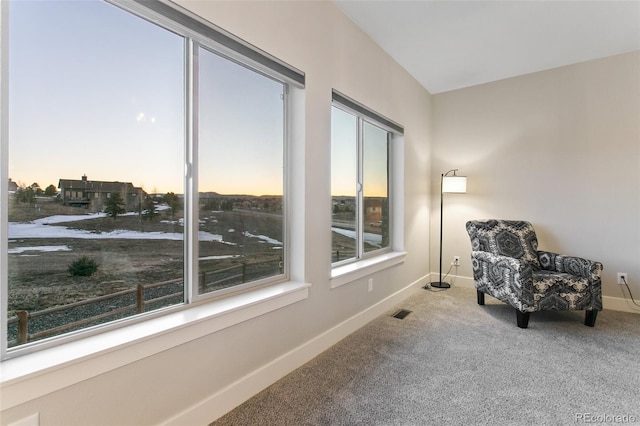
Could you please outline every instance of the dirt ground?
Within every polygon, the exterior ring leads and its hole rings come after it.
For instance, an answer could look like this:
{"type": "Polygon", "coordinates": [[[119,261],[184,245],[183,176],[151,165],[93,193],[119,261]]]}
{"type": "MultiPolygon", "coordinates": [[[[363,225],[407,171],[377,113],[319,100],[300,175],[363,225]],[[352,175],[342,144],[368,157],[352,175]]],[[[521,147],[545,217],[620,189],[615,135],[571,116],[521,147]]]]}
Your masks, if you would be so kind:
{"type": "MultiPolygon", "coordinates": [[[[9,251],[21,247],[54,246],[67,246],[69,251],[28,251],[10,254],[8,263],[9,285],[8,309],[10,317],[17,310],[37,311],[131,288],[139,284],[149,284],[184,277],[184,243],[180,240],[45,238],[22,238],[9,240],[9,251]],[[69,274],[68,266],[80,256],[87,256],[99,263],[98,272],[89,277],[74,277],[69,274]]],[[[200,230],[223,237],[224,242],[202,241],[199,245],[199,257],[224,256],[237,255],[233,258],[203,260],[199,266],[203,269],[213,270],[225,268],[245,261],[278,260],[282,250],[274,249],[274,245],[243,235],[243,231],[256,235],[266,235],[279,241],[283,241],[281,221],[276,215],[254,214],[243,212],[213,212],[201,211],[200,230]]],[[[154,221],[147,221],[136,215],[94,219],[50,225],[91,231],[97,233],[106,233],[116,230],[126,230],[142,232],[182,233],[181,217],[172,218],[162,213],[154,221]]],[[[40,200],[34,205],[9,203],[9,222],[25,222],[40,218],[56,215],[86,214],[86,210],[62,206],[58,201],[40,200]]]]}

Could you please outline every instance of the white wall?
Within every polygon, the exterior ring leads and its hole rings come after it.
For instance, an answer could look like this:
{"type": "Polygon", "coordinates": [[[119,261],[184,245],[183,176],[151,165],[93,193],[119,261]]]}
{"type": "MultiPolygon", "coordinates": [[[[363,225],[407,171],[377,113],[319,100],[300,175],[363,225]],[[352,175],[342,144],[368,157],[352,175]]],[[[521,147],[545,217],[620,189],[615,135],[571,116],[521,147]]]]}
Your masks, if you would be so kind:
{"type": "MultiPolygon", "coordinates": [[[[434,237],[439,227],[438,192],[439,173],[455,168],[468,177],[468,193],[464,195],[445,194],[444,262],[447,268],[453,255],[462,255],[459,283],[471,282],[470,245],[464,226],[467,220],[485,218],[526,219],[533,223],[538,235],[540,249],[581,256],[602,262],[604,266],[603,283],[604,307],[639,312],[637,308],[622,300],[621,286],[616,283],[616,272],[627,272],[632,293],[640,301],[640,52],[625,54],[440,94],[433,96],[433,132],[432,195],[433,209],[431,228],[434,237]]],[[[438,260],[438,240],[433,238],[431,248],[432,270],[436,271],[438,260]]]]}
{"type": "MultiPolygon", "coordinates": [[[[303,272],[305,281],[312,284],[309,298],[271,313],[161,352],[153,352],[154,341],[139,343],[140,351],[151,351],[147,357],[2,411],[2,424],[7,424],[39,412],[41,425],[156,424],[168,421],[185,424],[206,424],[249,396],[325,348],[352,325],[367,319],[423,282],[429,271],[429,201],[427,195],[429,187],[431,97],[426,91],[344,16],[332,2],[194,1],[182,0],[180,4],[219,26],[306,73],[305,108],[305,139],[293,141],[304,146],[304,209],[295,213],[304,217],[304,267],[296,269],[303,272]],[[330,107],[332,87],[405,126],[405,238],[406,259],[404,263],[373,275],[374,291],[367,292],[367,277],[330,290],[330,107]]],[[[50,387],[51,374],[33,379],[35,386],[50,387]]]]}

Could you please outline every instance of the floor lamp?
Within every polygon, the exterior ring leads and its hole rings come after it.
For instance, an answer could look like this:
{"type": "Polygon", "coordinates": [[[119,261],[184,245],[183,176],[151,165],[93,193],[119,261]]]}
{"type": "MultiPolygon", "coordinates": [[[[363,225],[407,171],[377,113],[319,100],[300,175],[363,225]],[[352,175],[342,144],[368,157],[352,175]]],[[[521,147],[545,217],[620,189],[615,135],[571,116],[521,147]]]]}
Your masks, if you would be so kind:
{"type": "Polygon", "coordinates": [[[456,173],[459,169],[453,169],[441,175],[440,196],[440,236],[439,259],[439,280],[436,282],[430,282],[431,287],[447,289],[445,288],[450,288],[450,283],[443,282],[442,277],[442,259],[443,237],[443,193],[466,193],[466,176],[457,176],[456,173]]]}

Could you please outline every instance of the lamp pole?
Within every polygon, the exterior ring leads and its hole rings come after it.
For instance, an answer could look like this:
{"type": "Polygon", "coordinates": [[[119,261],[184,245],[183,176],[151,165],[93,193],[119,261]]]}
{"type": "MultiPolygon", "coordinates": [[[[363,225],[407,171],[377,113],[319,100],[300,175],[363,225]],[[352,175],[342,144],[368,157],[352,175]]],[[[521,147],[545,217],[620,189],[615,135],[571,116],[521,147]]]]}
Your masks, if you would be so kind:
{"type": "Polygon", "coordinates": [[[443,196],[444,192],[451,193],[466,193],[466,177],[456,175],[457,169],[453,169],[441,174],[440,191],[440,234],[439,245],[439,280],[436,282],[432,282],[424,286],[424,288],[428,288],[432,287],[445,289],[450,287],[450,283],[443,282],[442,275],[443,242],[443,196]],[[446,186],[445,185],[445,179],[447,179],[446,186]],[[449,175],[453,172],[453,175],[449,175]]]}
{"type": "Polygon", "coordinates": [[[440,197],[440,228],[439,251],[439,278],[438,282],[432,282],[431,285],[432,287],[441,288],[450,288],[449,284],[442,281],[442,263],[443,241],[443,185],[445,173],[441,174],[440,197]]]}

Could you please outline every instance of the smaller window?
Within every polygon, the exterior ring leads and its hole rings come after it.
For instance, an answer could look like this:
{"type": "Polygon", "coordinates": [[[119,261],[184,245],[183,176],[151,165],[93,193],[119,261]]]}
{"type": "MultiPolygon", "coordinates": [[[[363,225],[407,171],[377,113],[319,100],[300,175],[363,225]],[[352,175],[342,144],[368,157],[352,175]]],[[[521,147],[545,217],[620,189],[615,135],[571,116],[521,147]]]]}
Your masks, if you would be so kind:
{"type": "Polygon", "coordinates": [[[390,251],[392,238],[391,191],[391,149],[394,135],[401,134],[401,127],[339,94],[334,91],[332,111],[332,156],[331,186],[332,202],[331,208],[332,220],[332,264],[343,264],[390,251]]]}

